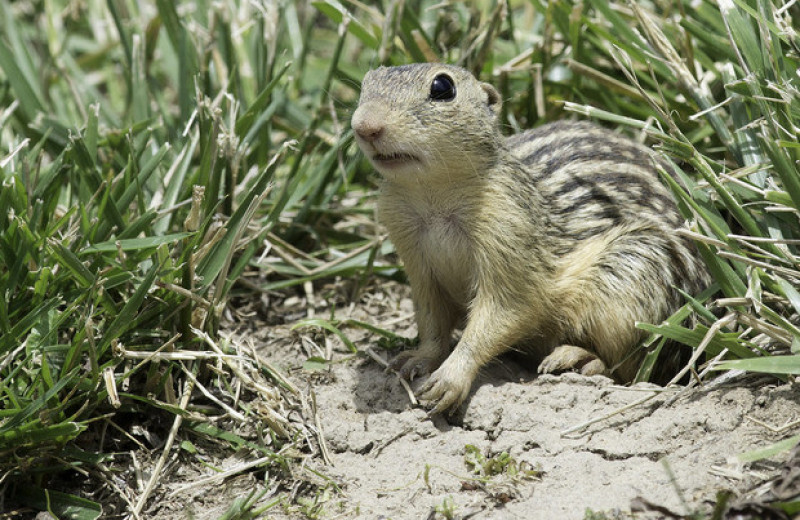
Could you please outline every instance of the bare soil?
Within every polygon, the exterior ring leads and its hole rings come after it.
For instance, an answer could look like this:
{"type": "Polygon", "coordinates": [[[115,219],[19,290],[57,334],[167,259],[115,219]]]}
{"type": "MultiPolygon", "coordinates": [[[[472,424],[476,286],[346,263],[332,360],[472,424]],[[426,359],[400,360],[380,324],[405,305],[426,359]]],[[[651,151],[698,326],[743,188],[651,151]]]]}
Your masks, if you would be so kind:
{"type": "MultiPolygon", "coordinates": [[[[259,503],[282,502],[264,513],[267,518],[446,518],[517,519],[657,518],[711,511],[721,491],[732,491],[738,502],[774,499],[774,485],[768,480],[784,469],[790,457],[786,452],[756,463],[742,463],[737,455],[760,448],[795,434],[797,427],[780,429],[798,416],[799,389],[772,379],[746,377],[694,388],[684,392],[653,392],[654,385],[618,386],[606,378],[571,374],[539,376],[513,359],[502,359],[485,370],[466,403],[451,417],[428,417],[424,409],[413,406],[400,381],[364,352],[370,348],[386,360],[393,355],[378,348],[378,335],[358,328],[343,329],[362,353],[353,355],[335,335],[312,328],[291,329],[299,320],[312,315],[331,317],[331,303],[310,295],[271,303],[267,320],[284,322],[253,328],[240,319],[232,320],[229,332],[237,341],[253,341],[261,357],[285,374],[313,408],[306,413],[323,440],[303,463],[322,477],[295,467],[292,480],[278,473],[248,472],[215,484],[185,487],[214,472],[207,467],[191,463],[164,477],[161,494],[171,500],[158,500],[146,514],[153,518],[218,518],[236,499],[267,486],[270,490],[259,503]],[[331,360],[309,370],[306,361],[313,356],[331,360]],[[614,415],[610,413],[650,396],[649,400],[614,415]],[[583,428],[574,428],[593,419],[601,419],[583,428]]],[[[413,338],[415,331],[408,289],[401,285],[387,284],[371,288],[359,305],[335,309],[336,319],[357,319],[413,338]]],[[[234,457],[215,461],[216,468],[232,467],[242,461],[234,457]]]]}

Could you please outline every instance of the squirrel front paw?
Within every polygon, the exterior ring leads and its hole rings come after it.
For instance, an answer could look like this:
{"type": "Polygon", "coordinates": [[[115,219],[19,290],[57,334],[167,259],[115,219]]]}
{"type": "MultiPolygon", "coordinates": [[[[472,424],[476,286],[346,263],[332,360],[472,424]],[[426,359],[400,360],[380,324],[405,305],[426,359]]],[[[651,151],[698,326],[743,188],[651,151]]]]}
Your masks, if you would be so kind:
{"type": "Polygon", "coordinates": [[[393,358],[389,364],[389,369],[396,371],[402,377],[412,382],[416,377],[429,374],[439,367],[442,361],[439,356],[433,355],[421,348],[414,350],[406,351],[402,352],[393,358]]]}
{"type": "Polygon", "coordinates": [[[452,358],[448,358],[427,380],[417,394],[425,405],[430,408],[430,416],[447,411],[452,411],[464,401],[468,395],[474,379],[474,372],[458,366],[456,362],[451,362],[452,358]]]}

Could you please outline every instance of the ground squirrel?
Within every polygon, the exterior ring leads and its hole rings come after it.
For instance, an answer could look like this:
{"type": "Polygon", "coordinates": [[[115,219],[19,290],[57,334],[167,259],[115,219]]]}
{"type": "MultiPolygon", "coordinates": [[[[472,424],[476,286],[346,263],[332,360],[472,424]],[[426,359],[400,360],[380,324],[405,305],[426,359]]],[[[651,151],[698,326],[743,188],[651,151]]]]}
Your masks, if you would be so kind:
{"type": "Polygon", "coordinates": [[[502,100],[497,91],[462,68],[435,63],[373,69],[366,75],[352,123],[358,145],[383,178],[377,213],[404,264],[411,284],[420,343],[418,349],[398,354],[391,366],[407,377],[430,373],[419,394],[437,413],[457,407],[467,396],[479,369],[493,358],[515,347],[540,355],[539,372],[578,370],[585,374],[607,373],[622,381],[632,380],[641,357],[631,354],[644,335],[634,322],[660,323],[683,302],[678,288],[694,294],[708,284],[708,275],[691,242],[674,233],[684,223],[668,190],[660,183],[655,165],[658,160],[650,149],[587,122],[557,122],[505,138],[497,125],[502,100]],[[463,333],[452,353],[449,344],[455,327],[463,325],[463,333]]]}

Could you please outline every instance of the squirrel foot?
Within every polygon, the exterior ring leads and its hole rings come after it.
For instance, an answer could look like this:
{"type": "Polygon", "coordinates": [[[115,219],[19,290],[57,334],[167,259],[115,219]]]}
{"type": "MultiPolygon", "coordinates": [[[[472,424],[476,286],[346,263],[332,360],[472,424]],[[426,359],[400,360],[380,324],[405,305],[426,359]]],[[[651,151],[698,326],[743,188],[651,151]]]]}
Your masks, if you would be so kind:
{"type": "Polygon", "coordinates": [[[607,369],[604,363],[592,352],[581,347],[570,345],[561,345],[553,350],[540,364],[537,371],[542,374],[549,373],[556,373],[573,370],[581,373],[585,375],[590,375],[607,374],[607,369]]]}
{"type": "Polygon", "coordinates": [[[457,366],[449,357],[427,380],[418,393],[419,397],[430,410],[429,417],[449,410],[451,414],[464,400],[468,396],[474,378],[470,371],[457,366]]]}
{"type": "Polygon", "coordinates": [[[409,381],[413,381],[418,376],[426,375],[432,373],[441,363],[441,359],[437,356],[432,356],[420,348],[415,350],[405,351],[400,353],[389,362],[389,369],[397,372],[400,376],[409,381]]]}

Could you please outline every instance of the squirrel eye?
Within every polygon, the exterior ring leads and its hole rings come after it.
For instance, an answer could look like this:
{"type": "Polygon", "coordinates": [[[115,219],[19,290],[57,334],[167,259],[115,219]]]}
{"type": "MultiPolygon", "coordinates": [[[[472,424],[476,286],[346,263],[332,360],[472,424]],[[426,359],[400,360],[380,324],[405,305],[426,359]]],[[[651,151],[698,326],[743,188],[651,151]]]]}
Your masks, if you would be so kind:
{"type": "Polygon", "coordinates": [[[439,74],[432,80],[429,98],[433,101],[451,101],[455,99],[456,93],[455,85],[451,77],[446,74],[439,74]]]}

